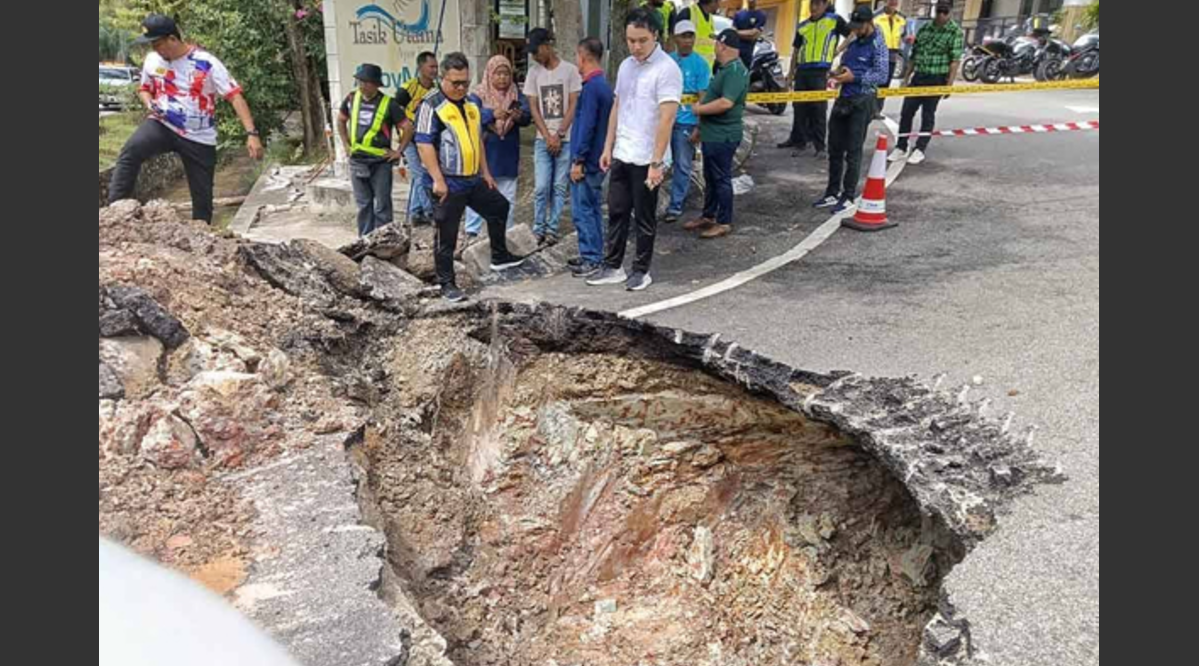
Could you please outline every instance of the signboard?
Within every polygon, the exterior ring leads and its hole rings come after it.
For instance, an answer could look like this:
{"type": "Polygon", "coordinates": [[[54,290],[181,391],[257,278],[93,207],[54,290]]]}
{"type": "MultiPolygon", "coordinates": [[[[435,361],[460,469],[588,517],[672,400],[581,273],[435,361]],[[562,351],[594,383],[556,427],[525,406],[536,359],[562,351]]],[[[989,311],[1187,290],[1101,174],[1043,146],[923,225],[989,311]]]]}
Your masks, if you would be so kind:
{"type": "Polygon", "coordinates": [[[499,0],[499,39],[523,40],[527,37],[528,17],[527,0],[499,0]]]}
{"type": "Polygon", "coordinates": [[[352,90],[354,73],[361,63],[378,64],[384,71],[384,89],[393,91],[416,76],[416,60],[420,53],[438,48],[439,56],[461,49],[459,0],[330,0],[335,6],[338,72],[343,93],[352,90]],[[438,26],[444,13],[444,19],[438,41],[438,26]]]}

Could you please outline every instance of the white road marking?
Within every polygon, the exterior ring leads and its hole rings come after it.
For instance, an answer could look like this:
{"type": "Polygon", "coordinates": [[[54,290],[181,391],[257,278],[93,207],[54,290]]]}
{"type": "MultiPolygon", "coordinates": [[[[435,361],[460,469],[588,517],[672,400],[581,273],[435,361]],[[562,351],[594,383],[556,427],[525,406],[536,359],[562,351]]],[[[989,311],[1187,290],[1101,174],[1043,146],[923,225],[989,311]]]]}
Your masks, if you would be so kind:
{"type": "MultiPolygon", "coordinates": [[[[621,312],[619,316],[629,319],[637,319],[665,311],[681,307],[728,292],[802,259],[818,248],[836,233],[842,226],[842,222],[854,213],[850,212],[835,215],[817,229],[794,248],[786,253],[708,287],[681,296],[621,312]]],[[[898,162],[890,166],[887,177],[888,188],[897,180],[904,170],[907,162],[898,162]]]]}
{"type": "Polygon", "coordinates": [[[1067,106],[1066,108],[1073,113],[1082,114],[1100,114],[1100,107],[1084,106],[1067,106]]]}

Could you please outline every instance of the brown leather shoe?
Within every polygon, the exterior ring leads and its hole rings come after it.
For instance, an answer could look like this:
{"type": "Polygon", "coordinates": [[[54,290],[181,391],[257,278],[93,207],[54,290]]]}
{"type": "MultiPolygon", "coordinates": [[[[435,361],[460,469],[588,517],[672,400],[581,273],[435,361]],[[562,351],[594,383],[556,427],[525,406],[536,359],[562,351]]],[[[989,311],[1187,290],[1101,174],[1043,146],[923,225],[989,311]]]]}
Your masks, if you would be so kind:
{"type": "Polygon", "coordinates": [[[733,230],[732,226],[726,225],[713,224],[700,234],[700,238],[707,240],[717,239],[731,234],[733,230]]]}
{"type": "Polygon", "coordinates": [[[682,227],[685,231],[701,231],[713,226],[716,224],[715,220],[704,218],[697,218],[689,222],[685,223],[682,227]]]}

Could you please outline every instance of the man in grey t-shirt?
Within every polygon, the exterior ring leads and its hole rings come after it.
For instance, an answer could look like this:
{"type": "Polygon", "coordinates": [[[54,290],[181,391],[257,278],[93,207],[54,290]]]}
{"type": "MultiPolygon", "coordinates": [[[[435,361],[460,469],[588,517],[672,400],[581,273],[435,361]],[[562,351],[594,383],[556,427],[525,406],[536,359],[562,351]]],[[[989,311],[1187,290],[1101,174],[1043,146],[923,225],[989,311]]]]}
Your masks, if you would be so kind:
{"type": "Polygon", "coordinates": [[[528,51],[531,62],[524,92],[529,101],[538,136],[535,146],[536,179],[534,232],[540,245],[552,245],[558,241],[560,219],[569,193],[571,164],[569,142],[570,132],[582,86],[581,76],[576,66],[561,59],[556,52],[553,37],[549,31],[541,28],[529,32],[528,51]]]}

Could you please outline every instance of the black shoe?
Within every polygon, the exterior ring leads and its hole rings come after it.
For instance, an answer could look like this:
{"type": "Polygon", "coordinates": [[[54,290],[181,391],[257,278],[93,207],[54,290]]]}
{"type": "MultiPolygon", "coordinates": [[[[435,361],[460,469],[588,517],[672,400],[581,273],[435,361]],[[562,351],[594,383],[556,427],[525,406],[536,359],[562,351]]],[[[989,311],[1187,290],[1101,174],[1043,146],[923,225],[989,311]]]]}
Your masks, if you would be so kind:
{"type": "Polygon", "coordinates": [[[442,298],[447,302],[456,304],[465,302],[469,298],[455,285],[451,284],[442,286],[441,290],[442,298]]]}
{"type": "Polygon", "coordinates": [[[602,264],[584,263],[576,267],[573,267],[571,271],[574,278],[581,279],[586,279],[591,278],[599,274],[603,268],[602,264]]]}
{"type": "Polygon", "coordinates": [[[426,214],[420,213],[422,214],[417,214],[412,217],[411,222],[412,226],[417,227],[433,226],[434,222],[433,218],[426,214]]]}
{"type": "Polygon", "coordinates": [[[680,214],[670,213],[672,212],[667,212],[662,218],[661,222],[664,224],[674,224],[678,222],[681,216],[680,214]]]}
{"type": "Polygon", "coordinates": [[[583,266],[585,263],[583,259],[579,258],[574,258],[567,261],[567,267],[573,269],[583,266]]]}
{"type": "Polygon", "coordinates": [[[806,144],[794,141],[789,139],[785,142],[778,145],[777,147],[780,149],[799,149],[801,150],[806,149],[806,144]]]}
{"type": "Polygon", "coordinates": [[[497,272],[519,267],[526,261],[526,258],[518,257],[510,253],[505,254],[493,257],[490,268],[497,272]]]}
{"type": "Polygon", "coordinates": [[[826,156],[827,152],[826,148],[821,146],[816,146],[814,155],[818,158],[822,158],[826,156]]]}

